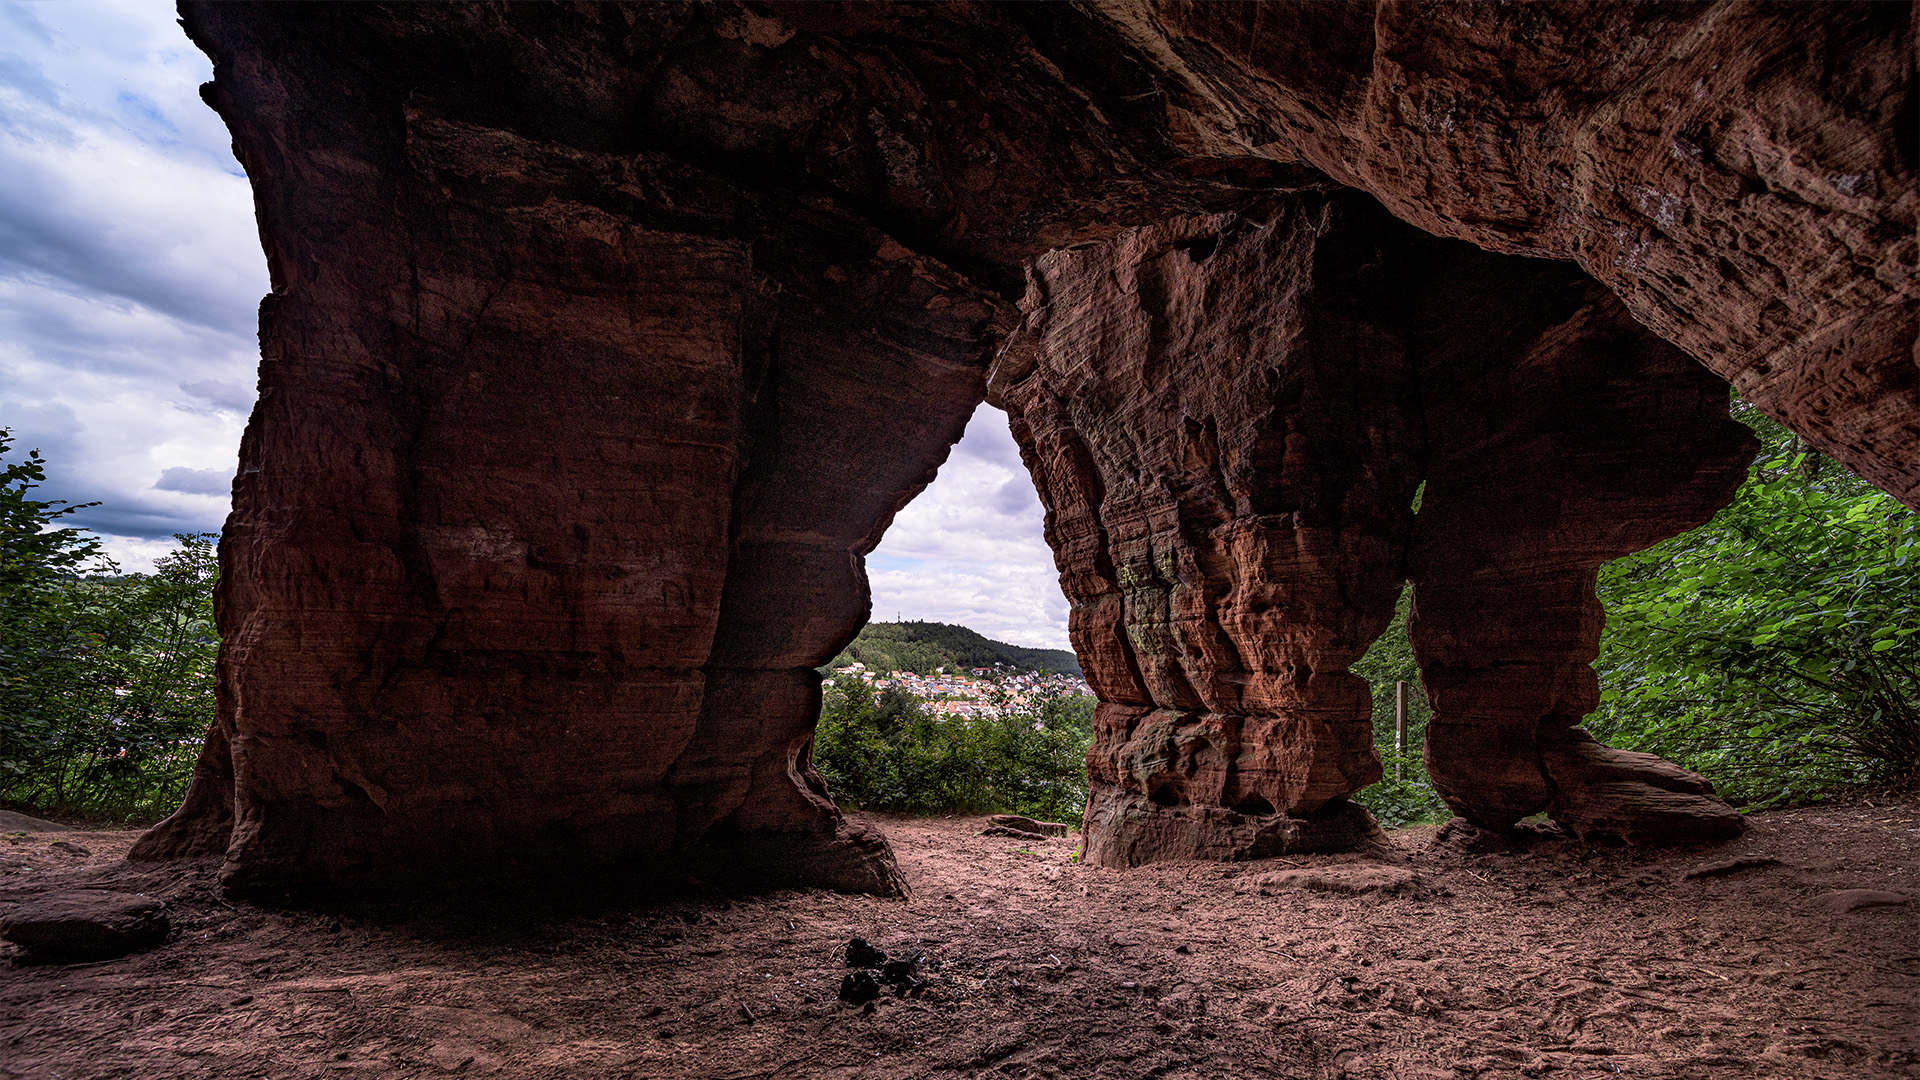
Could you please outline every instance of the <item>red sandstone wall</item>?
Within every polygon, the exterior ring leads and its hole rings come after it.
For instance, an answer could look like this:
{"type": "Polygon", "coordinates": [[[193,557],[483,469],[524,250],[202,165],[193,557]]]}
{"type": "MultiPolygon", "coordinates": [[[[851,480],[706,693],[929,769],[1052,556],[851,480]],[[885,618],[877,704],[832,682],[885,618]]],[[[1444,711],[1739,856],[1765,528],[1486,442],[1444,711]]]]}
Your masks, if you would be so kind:
{"type": "MultiPolygon", "coordinates": [[[[1158,223],[1357,187],[1414,227],[1500,252],[1570,260],[1621,299],[1625,311],[1876,482],[1920,505],[1913,8],[1897,5],[1087,4],[1081,5],[186,5],[188,29],[216,61],[211,91],[253,181],[276,290],[262,305],[262,386],[224,549],[222,714],[185,809],[142,843],[144,855],[225,849],[230,886],[262,894],[613,871],[898,888],[885,845],[841,822],[806,764],[816,700],[806,666],[834,652],[866,615],[860,558],[957,437],[1038,255],[1158,223]]],[[[1273,515],[1212,491],[1207,456],[1276,418],[1308,424],[1311,394],[1348,400],[1322,380],[1205,401],[1122,363],[1109,406],[1135,430],[1033,405],[1063,557],[1087,608],[1075,631],[1109,698],[1102,730],[1135,732],[1148,704],[1183,715],[1266,717],[1297,707],[1308,732],[1240,739],[1229,755],[1273,804],[1306,812],[1367,775],[1341,670],[1373,622],[1393,520],[1303,524],[1283,551],[1266,525],[1214,539],[1209,530],[1273,515]],[[1350,609],[1289,610],[1266,568],[1355,585],[1350,609]],[[1114,487],[1111,593],[1085,533],[1126,461],[1161,475],[1114,487]],[[1132,669],[1111,629],[1138,615],[1132,669]]],[[[1254,294],[1217,272],[1159,274],[1156,309],[1196,347],[1136,346],[1124,324],[1086,323],[1089,342],[1239,380],[1223,340],[1266,341],[1275,318],[1316,358],[1340,339],[1328,317],[1373,327],[1377,273],[1245,252],[1244,272],[1362,283],[1345,305],[1254,294]]],[[[1385,471],[1360,478],[1308,461],[1314,491],[1287,492],[1291,434],[1256,452],[1292,507],[1398,490],[1400,449],[1367,446],[1385,471]]],[[[1634,492],[1639,538],[1693,521],[1703,500],[1634,492]]],[[[1579,668],[1584,629],[1555,639],[1559,664],[1579,668]]],[[[1149,270],[1187,257],[1143,250],[1118,261],[1149,270]]],[[[1627,539],[1569,538],[1581,561],[1627,539]]],[[[1696,446],[1673,450],[1683,470],[1725,455],[1696,446]]]]}

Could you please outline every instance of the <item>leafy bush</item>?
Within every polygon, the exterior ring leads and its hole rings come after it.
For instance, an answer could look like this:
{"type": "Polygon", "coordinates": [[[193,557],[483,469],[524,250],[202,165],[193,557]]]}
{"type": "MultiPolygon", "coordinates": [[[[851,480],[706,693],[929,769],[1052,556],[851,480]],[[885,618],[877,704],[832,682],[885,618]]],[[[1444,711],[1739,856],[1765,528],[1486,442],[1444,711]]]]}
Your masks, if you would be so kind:
{"type": "MultiPolygon", "coordinates": [[[[0,471],[0,800],[37,812],[129,820],[151,819],[172,811],[183,795],[200,743],[214,715],[214,661],[218,648],[210,595],[218,572],[211,534],[179,535],[180,549],[158,561],[153,575],[117,575],[94,537],[53,524],[79,507],[27,497],[44,477],[44,464],[36,452],[0,471]]],[[[0,430],[0,455],[12,440],[0,430]]]]}
{"type": "Polygon", "coordinates": [[[79,644],[73,678],[65,686],[49,688],[62,697],[61,720],[34,771],[5,788],[3,797],[54,812],[128,820],[149,820],[173,811],[183,796],[203,737],[215,717],[214,667],[218,649],[211,598],[218,568],[211,534],[177,534],[180,548],[156,561],[155,574],[87,578],[67,585],[66,609],[79,644]]]}
{"type": "MultiPolygon", "coordinates": [[[[68,702],[61,689],[85,681],[85,666],[79,660],[86,640],[71,617],[66,588],[85,567],[107,567],[97,540],[77,530],[57,525],[60,519],[83,508],[60,501],[36,500],[29,495],[45,478],[45,462],[35,449],[22,461],[0,464],[0,786],[17,782],[36,771],[63,726],[68,702]]],[[[0,457],[12,447],[12,433],[0,428],[0,457]]]]}
{"type": "MultiPolygon", "coordinates": [[[[1609,620],[1597,662],[1603,703],[1584,723],[1598,739],[1619,747],[1654,753],[1705,775],[1738,805],[1790,802],[1842,785],[1920,776],[1920,516],[1805,446],[1794,434],[1738,400],[1732,412],[1761,436],[1763,448],[1735,501],[1703,527],[1602,567],[1598,590],[1609,620]]],[[[1419,760],[1429,713],[1406,635],[1407,598],[1403,596],[1393,624],[1353,669],[1373,683],[1375,731],[1387,778],[1355,796],[1387,826],[1445,817],[1447,810],[1428,785],[1419,760]],[[1411,683],[1407,747],[1400,781],[1393,780],[1393,686],[1401,678],[1411,683]]]]}
{"type": "Polygon", "coordinates": [[[1835,785],[1912,777],[1920,773],[1920,516],[1805,447],[1795,436],[1749,406],[1736,403],[1735,414],[1762,436],[1763,450],[1735,501],[1706,526],[1603,568],[1599,590],[1610,616],[1599,660],[1603,704],[1587,725],[1602,740],[1658,754],[1709,776],[1726,795],[1740,802],[1793,801],[1835,785]]]}
{"type": "Polygon", "coordinates": [[[1426,728],[1431,713],[1410,644],[1407,627],[1410,593],[1403,589],[1393,621],[1351,670],[1369,680],[1372,689],[1375,744],[1383,765],[1383,779],[1354,795],[1354,800],[1366,806],[1384,829],[1446,820],[1453,813],[1430,787],[1422,758],[1426,728]],[[1407,728],[1404,753],[1395,755],[1396,682],[1407,681],[1407,728]]]}
{"type": "Polygon", "coordinates": [[[878,689],[861,679],[842,675],[828,688],[813,747],[813,761],[838,801],[871,809],[910,813],[1018,813],[1049,819],[1075,819],[1083,810],[1087,791],[1085,756],[1091,740],[1091,698],[1040,693],[1019,704],[1002,696],[985,716],[934,719],[918,698],[897,687],[878,689]]]}

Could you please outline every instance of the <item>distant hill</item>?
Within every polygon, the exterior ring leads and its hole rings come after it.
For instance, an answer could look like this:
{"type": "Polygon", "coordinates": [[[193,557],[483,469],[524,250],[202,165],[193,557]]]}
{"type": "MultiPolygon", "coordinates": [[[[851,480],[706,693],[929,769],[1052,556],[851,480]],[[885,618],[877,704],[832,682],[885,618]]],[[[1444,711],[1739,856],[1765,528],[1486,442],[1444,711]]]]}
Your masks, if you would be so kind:
{"type": "Polygon", "coordinates": [[[857,661],[879,671],[901,670],[930,675],[943,665],[952,668],[992,667],[996,663],[1019,669],[1078,675],[1082,672],[1072,651],[1028,648],[991,640],[963,626],[930,622],[912,621],[891,623],[868,623],[855,640],[826,666],[837,670],[857,661]]]}

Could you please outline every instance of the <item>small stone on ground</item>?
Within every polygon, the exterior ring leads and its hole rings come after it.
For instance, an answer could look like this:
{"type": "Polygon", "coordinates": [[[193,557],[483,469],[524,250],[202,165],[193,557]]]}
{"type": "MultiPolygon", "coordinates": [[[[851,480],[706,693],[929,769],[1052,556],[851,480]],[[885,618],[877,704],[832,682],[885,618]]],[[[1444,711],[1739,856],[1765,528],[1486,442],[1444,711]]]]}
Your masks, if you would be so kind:
{"type": "Polygon", "coordinates": [[[1682,876],[1686,880],[1730,875],[1741,871],[1783,865],[1780,859],[1768,856],[1736,856],[1702,863],[1685,872],[1682,876]]]}
{"type": "Polygon", "coordinates": [[[999,814],[988,817],[989,825],[1050,837],[1066,837],[1071,830],[1070,826],[1064,823],[1042,822],[1025,816],[1008,814],[999,814]]]}
{"type": "Polygon", "coordinates": [[[998,825],[984,828],[980,835],[987,836],[997,836],[1030,841],[1043,841],[1049,839],[1047,835],[998,825]]]}
{"type": "Polygon", "coordinates": [[[0,833],[35,832],[50,832],[73,831],[73,827],[7,810],[0,810],[0,833]]]}
{"type": "Polygon", "coordinates": [[[1824,893],[1813,900],[1815,906],[1834,914],[1844,914],[1868,908],[1900,906],[1910,903],[1912,898],[1904,893],[1870,889],[1849,889],[1824,893]]]}

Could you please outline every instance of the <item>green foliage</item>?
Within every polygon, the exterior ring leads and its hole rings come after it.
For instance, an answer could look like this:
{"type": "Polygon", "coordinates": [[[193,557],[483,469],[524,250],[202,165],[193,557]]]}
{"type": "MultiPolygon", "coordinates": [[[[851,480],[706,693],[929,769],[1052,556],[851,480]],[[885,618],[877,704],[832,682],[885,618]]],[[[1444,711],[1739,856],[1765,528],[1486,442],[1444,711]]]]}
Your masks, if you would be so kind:
{"type": "Polygon", "coordinates": [[[1920,594],[1920,519],[1896,501],[1806,448],[1796,437],[1750,407],[1736,403],[1735,415],[1759,433],[1764,447],[1736,500],[1704,527],[1602,568],[1599,593],[1610,615],[1598,662],[1603,703],[1587,725],[1602,741],[1659,754],[1704,774],[1736,802],[1791,801],[1839,784],[1909,777],[1920,773],[1920,624],[1914,607],[1920,594]]]}
{"type": "Polygon", "coordinates": [[[893,623],[869,623],[851,643],[827,665],[826,671],[844,668],[856,661],[882,672],[897,670],[923,675],[935,674],[943,665],[951,670],[1002,664],[1009,668],[1081,675],[1077,659],[1071,651],[1027,648],[994,641],[962,626],[916,621],[893,623]]]}
{"type": "Polygon", "coordinates": [[[1383,779],[1353,796],[1370,810],[1384,829],[1446,820],[1452,813],[1429,785],[1422,758],[1426,728],[1431,714],[1407,633],[1410,592],[1403,590],[1393,621],[1351,670],[1371,683],[1375,742],[1384,768],[1383,779]],[[1404,753],[1395,755],[1396,682],[1407,682],[1407,729],[1404,753]]]}
{"type": "MultiPolygon", "coordinates": [[[[43,759],[62,724],[62,699],[52,688],[82,677],[77,659],[85,642],[68,616],[67,586],[84,567],[111,568],[99,553],[98,541],[79,530],[58,526],[58,520],[85,507],[31,498],[29,494],[45,480],[45,463],[36,449],[19,462],[0,462],[0,784],[18,781],[43,759]]],[[[0,459],[12,448],[12,432],[0,428],[0,459]]]]}
{"type": "MultiPolygon", "coordinates": [[[[1920,769],[1920,517],[1817,453],[1752,407],[1735,401],[1733,414],[1758,432],[1764,447],[1735,502],[1704,527],[1603,567],[1598,588],[1609,619],[1598,662],[1603,703],[1585,724],[1602,742],[1660,755],[1706,775],[1737,804],[1793,801],[1839,785],[1916,776],[1920,769]]],[[[1444,818],[1448,812],[1429,786],[1420,759],[1429,712],[1406,636],[1407,597],[1403,596],[1394,621],[1353,670],[1373,683],[1376,740],[1386,778],[1355,796],[1387,827],[1444,818]],[[1410,686],[1406,750],[1396,782],[1393,746],[1394,683],[1403,678],[1410,686]]]]}
{"type": "MultiPolygon", "coordinates": [[[[124,819],[153,818],[177,806],[214,710],[213,665],[217,649],[210,596],[217,572],[211,535],[179,535],[180,549],[158,561],[153,575],[113,575],[114,565],[100,553],[97,539],[54,523],[79,507],[27,497],[44,478],[44,463],[36,452],[0,471],[0,702],[0,800],[41,812],[124,819]]],[[[0,430],[0,456],[11,445],[10,435],[0,430]]]]}
{"type": "Polygon", "coordinates": [[[1452,812],[1428,783],[1424,765],[1418,755],[1398,759],[1388,747],[1380,751],[1385,771],[1383,779],[1352,797],[1368,808],[1382,828],[1393,829],[1445,821],[1452,816],[1452,812]],[[1401,769],[1401,779],[1395,779],[1397,764],[1401,769]]]}
{"type": "Polygon", "coordinates": [[[813,748],[813,760],[837,800],[871,809],[911,813],[1018,813],[1043,818],[1072,820],[1083,810],[1087,790],[1085,756],[1091,740],[1092,698],[1075,695],[1039,693],[1018,704],[1002,695],[985,716],[934,719],[918,698],[895,686],[879,690],[863,680],[843,675],[828,689],[813,748]]]}

